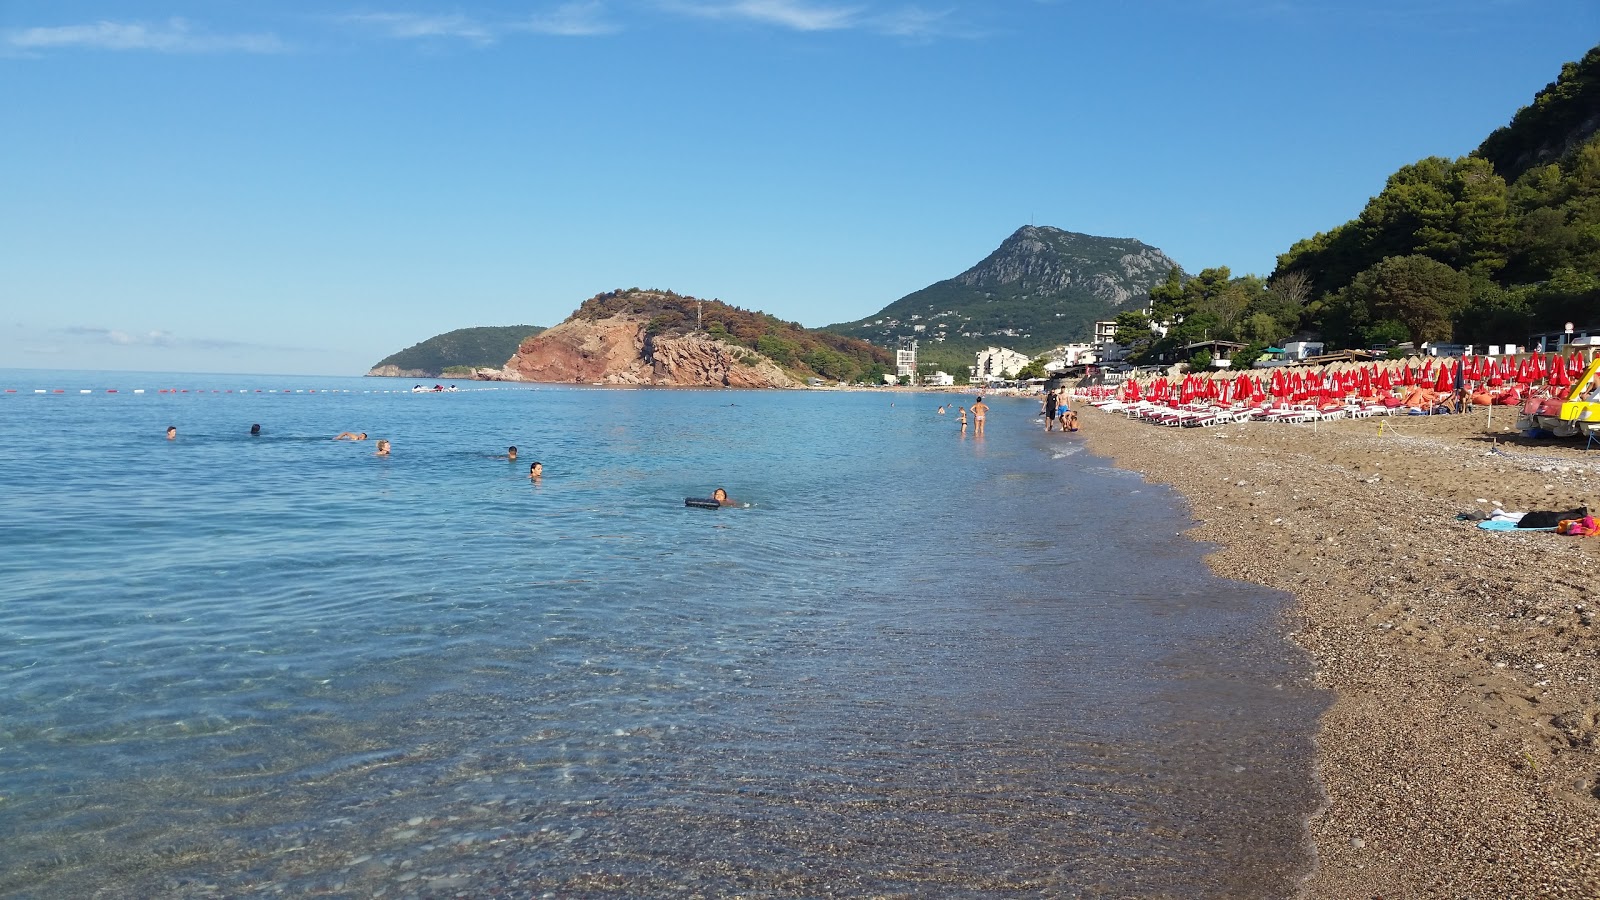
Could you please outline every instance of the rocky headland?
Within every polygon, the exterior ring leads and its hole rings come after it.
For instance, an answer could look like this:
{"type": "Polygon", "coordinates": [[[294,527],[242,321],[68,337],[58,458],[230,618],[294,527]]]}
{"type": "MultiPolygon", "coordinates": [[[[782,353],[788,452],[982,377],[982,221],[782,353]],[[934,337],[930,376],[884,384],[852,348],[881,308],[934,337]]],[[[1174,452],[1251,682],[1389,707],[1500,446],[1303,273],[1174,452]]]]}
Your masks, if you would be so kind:
{"type": "Polygon", "coordinates": [[[523,342],[501,371],[497,380],[557,383],[593,383],[619,385],[702,386],[749,388],[796,387],[797,383],[763,355],[700,333],[669,335],[650,333],[650,316],[619,314],[595,320],[571,319],[523,342]]]}

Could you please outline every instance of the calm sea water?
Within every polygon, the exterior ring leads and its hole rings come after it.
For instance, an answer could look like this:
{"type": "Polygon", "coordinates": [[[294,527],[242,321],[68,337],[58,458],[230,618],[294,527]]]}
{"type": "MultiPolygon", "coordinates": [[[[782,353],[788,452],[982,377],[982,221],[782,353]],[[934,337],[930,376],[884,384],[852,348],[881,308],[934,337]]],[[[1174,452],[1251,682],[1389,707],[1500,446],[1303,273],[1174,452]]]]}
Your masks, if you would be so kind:
{"type": "Polygon", "coordinates": [[[1063,896],[1284,897],[1310,864],[1302,823],[1318,801],[1308,767],[1318,696],[1276,621],[1284,597],[1210,576],[1172,496],[1083,452],[1077,438],[1037,431],[1035,402],[995,400],[987,438],[961,437],[941,395],[502,387],[451,394],[373,393],[411,386],[381,379],[25,372],[1,370],[0,497],[0,895],[25,897],[380,896],[1063,896]],[[682,505],[719,485],[752,508],[706,512],[682,505]],[[330,436],[347,429],[393,440],[393,457],[330,436]],[[526,478],[532,459],[545,463],[542,483],[526,478]],[[519,445],[517,464],[493,457],[519,445]]]}

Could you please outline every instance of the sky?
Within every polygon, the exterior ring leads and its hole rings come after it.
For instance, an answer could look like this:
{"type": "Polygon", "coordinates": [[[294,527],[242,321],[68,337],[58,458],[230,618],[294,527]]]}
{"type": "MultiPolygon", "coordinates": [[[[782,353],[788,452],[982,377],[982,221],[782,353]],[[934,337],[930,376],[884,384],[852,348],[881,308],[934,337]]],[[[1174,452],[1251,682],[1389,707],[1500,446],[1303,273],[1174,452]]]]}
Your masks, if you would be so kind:
{"type": "Polygon", "coordinates": [[[573,2],[466,0],[168,0],[0,0],[0,368],[354,375],[415,342],[463,326],[559,323],[590,295],[623,287],[661,288],[759,310],[812,327],[863,318],[908,293],[963,272],[1026,223],[1147,242],[1192,272],[1215,266],[1266,276],[1290,244],[1353,218],[1397,168],[1428,156],[1464,156],[1600,39],[1600,4],[1590,0],[1125,0],[577,0],[573,2]]]}

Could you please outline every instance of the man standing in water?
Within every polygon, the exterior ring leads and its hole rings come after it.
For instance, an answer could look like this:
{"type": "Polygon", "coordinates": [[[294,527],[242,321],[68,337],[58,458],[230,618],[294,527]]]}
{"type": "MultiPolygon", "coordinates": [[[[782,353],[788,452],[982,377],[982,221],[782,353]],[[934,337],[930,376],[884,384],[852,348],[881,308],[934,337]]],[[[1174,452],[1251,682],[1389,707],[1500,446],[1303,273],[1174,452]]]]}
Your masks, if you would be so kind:
{"type": "Polygon", "coordinates": [[[985,430],[985,425],[986,415],[989,409],[983,401],[983,397],[979,396],[971,408],[973,416],[974,432],[975,436],[983,435],[985,430]]]}

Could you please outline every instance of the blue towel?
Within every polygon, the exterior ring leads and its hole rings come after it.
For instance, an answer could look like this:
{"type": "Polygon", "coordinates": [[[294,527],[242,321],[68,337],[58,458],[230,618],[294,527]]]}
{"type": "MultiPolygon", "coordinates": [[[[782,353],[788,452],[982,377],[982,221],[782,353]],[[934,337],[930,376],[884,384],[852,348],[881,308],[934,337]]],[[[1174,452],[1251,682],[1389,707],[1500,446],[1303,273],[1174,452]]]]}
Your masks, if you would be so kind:
{"type": "Polygon", "coordinates": [[[1503,519],[1490,519],[1479,523],[1478,527],[1485,530],[1496,531],[1555,531],[1556,527],[1538,528],[1519,528],[1517,522],[1503,519]]]}

